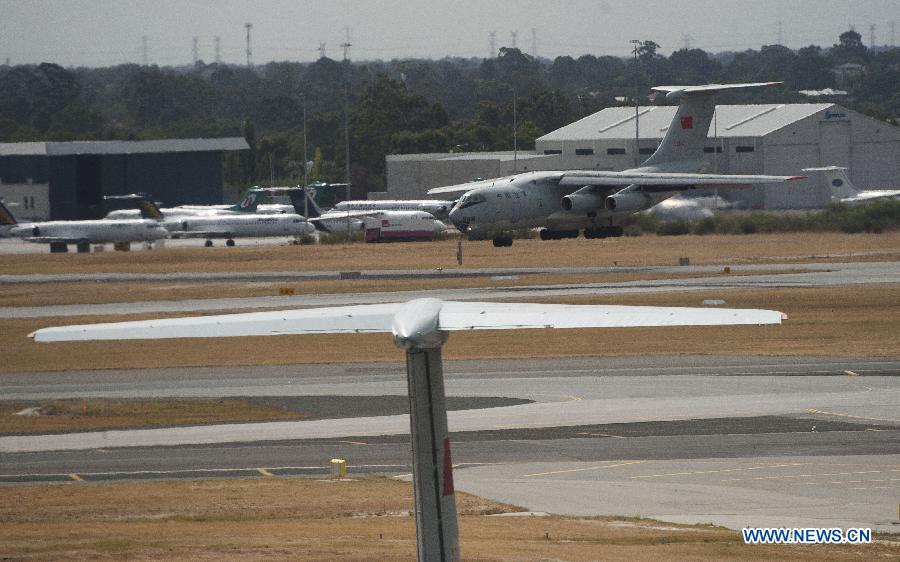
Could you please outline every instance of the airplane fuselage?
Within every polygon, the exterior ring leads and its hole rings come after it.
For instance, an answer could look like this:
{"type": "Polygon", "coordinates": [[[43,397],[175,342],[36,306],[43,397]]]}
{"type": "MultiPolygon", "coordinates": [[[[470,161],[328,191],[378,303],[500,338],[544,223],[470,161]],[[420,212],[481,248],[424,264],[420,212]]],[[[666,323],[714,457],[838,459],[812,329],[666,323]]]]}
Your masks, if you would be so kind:
{"type": "Polygon", "coordinates": [[[604,196],[595,196],[586,208],[564,209],[564,198],[574,193],[573,187],[559,185],[560,172],[544,172],[538,171],[492,180],[479,182],[479,186],[467,192],[450,211],[449,218],[460,231],[475,239],[493,237],[508,231],[541,227],[560,231],[608,227],[616,224],[618,218],[649,207],[673,195],[676,191],[634,192],[633,202],[636,207],[613,211],[606,209],[604,196]]]}
{"type": "Polygon", "coordinates": [[[183,233],[198,233],[215,234],[231,238],[242,237],[291,236],[310,234],[316,229],[302,217],[295,214],[246,214],[240,215],[200,216],[166,219],[162,223],[165,228],[174,234],[183,233]]]}
{"type": "Polygon", "coordinates": [[[122,242],[155,241],[168,237],[168,232],[155,220],[137,219],[133,220],[99,220],[55,221],[21,224],[10,228],[10,234],[31,242],[44,243],[59,241],[99,243],[122,242]]]}

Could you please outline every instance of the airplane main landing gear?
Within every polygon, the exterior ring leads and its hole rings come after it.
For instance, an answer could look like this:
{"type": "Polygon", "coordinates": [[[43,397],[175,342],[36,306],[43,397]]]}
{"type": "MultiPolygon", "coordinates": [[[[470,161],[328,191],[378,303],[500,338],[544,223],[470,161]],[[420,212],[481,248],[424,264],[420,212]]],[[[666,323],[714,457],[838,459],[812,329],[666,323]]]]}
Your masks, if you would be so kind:
{"type": "Polygon", "coordinates": [[[493,247],[508,247],[512,246],[513,241],[512,237],[506,236],[501,236],[493,239],[493,247]]]}
{"type": "Polygon", "coordinates": [[[213,241],[211,240],[206,240],[204,244],[204,247],[213,247],[213,241]]]}
{"type": "Polygon", "coordinates": [[[231,247],[235,246],[235,242],[233,239],[230,239],[226,240],[226,245],[227,247],[231,247]]]}

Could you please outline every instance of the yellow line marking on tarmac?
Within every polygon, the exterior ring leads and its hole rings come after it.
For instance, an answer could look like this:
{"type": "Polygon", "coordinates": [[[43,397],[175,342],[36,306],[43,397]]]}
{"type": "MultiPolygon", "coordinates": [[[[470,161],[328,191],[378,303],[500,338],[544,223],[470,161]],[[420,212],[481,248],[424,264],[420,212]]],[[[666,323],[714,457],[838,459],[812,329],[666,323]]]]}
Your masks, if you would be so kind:
{"type": "Polygon", "coordinates": [[[83,481],[83,480],[78,474],[72,473],[67,475],[74,481],[83,481]]]}
{"type": "Polygon", "coordinates": [[[341,443],[355,445],[368,445],[368,443],[364,442],[345,440],[339,440],[338,443],[341,443]]]}
{"type": "Polygon", "coordinates": [[[581,435],[599,437],[607,437],[612,438],[625,439],[625,437],[621,436],[604,433],[577,432],[576,435],[581,435]]]}
{"type": "Polygon", "coordinates": [[[596,470],[620,467],[625,466],[644,463],[646,461],[631,461],[609,465],[596,466],[584,468],[554,471],[526,474],[522,477],[528,477],[550,475],[568,473],[596,470]]]}
{"type": "Polygon", "coordinates": [[[257,468],[256,470],[262,475],[268,477],[274,477],[274,474],[263,468],[257,468]]]}
{"type": "Polygon", "coordinates": [[[861,474],[872,474],[890,472],[900,472],[900,469],[891,469],[887,470],[874,470],[862,471],[840,472],[831,473],[809,474],[784,475],[772,476],[766,476],[728,479],[722,480],[722,482],[735,481],[771,480],[780,479],[809,478],[814,478],[830,476],[847,476],[861,474]]]}
{"type": "Polygon", "coordinates": [[[858,416],[842,413],[824,411],[810,408],[806,410],[807,413],[840,417],[865,420],[878,421],[882,421],[894,423],[900,423],[900,419],[866,417],[862,416],[858,416]]]}
{"type": "Polygon", "coordinates": [[[99,448],[94,450],[96,451],[94,452],[103,453],[109,453],[111,452],[107,449],[99,448]]]}
{"type": "Polygon", "coordinates": [[[786,464],[764,465],[748,467],[732,468],[713,470],[693,471],[674,473],[670,473],[650,475],[643,475],[631,476],[632,479],[640,479],[655,478],[671,476],[677,476],[694,475],[736,472],[748,471],[775,468],[791,467],[809,465],[814,463],[788,463],[786,464]]]}
{"type": "Polygon", "coordinates": [[[860,376],[859,373],[855,372],[851,370],[846,370],[843,372],[849,376],[860,376]]]}

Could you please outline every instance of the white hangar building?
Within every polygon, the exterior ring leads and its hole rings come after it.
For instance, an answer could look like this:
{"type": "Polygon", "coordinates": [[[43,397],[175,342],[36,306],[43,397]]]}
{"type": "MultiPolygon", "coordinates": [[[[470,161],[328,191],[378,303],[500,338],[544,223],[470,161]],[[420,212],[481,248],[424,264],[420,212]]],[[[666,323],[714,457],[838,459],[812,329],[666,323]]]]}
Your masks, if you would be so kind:
{"type": "MultiPolygon", "coordinates": [[[[900,184],[900,128],[834,104],[805,104],[723,105],[717,107],[709,132],[709,143],[706,150],[711,172],[745,174],[800,175],[802,168],[832,165],[848,166],[854,183],[866,189],[900,184]]],[[[637,123],[639,142],[635,141],[635,110],[632,106],[607,108],[538,138],[533,152],[469,153],[399,155],[387,157],[387,196],[391,198],[420,198],[429,188],[532,170],[560,170],[579,169],[624,170],[649,157],[661,140],[676,111],[674,106],[639,107],[637,123]]],[[[809,179],[788,184],[775,184],[728,192],[731,199],[743,201],[750,208],[776,209],[822,207],[830,201],[830,191],[820,174],[814,174],[809,179]]]]}

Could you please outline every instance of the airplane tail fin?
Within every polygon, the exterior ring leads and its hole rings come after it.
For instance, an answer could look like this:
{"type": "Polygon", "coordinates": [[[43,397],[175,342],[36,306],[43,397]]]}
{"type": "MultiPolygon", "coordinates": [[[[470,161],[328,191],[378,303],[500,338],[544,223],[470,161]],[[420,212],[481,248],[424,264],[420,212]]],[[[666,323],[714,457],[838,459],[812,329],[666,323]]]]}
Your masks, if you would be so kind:
{"type": "Polygon", "coordinates": [[[258,205],[263,195],[263,193],[254,189],[250,189],[246,195],[238,204],[231,206],[228,210],[239,213],[253,213],[257,212],[258,205]]]}
{"type": "Polygon", "coordinates": [[[299,188],[290,190],[290,197],[296,213],[304,216],[308,219],[319,218],[322,214],[321,208],[316,203],[308,189],[299,188]]]}
{"type": "Polygon", "coordinates": [[[825,166],[827,167],[805,168],[802,171],[820,171],[824,173],[827,182],[831,190],[831,194],[833,198],[838,199],[853,197],[859,194],[860,189],[857,189],[850,179],[847,173],[848,168],[837,166],[825,166]]]}
{"type": "Polygon", "coordinates": [[[670,100],[679,99],[679,104],[675,116],[666,131],[664,138],[655,152],[641,166],[653,166],[662,164],[682,162],[697,162],[705,160],[704,149],[708,140],[708,133],[715,110],[714,98],[716,93],[726,90],[776,86],[784,82],[766,82],[764,83],[729,84],[714,84],[699,86],[660,86],[651,88],[655,91],[666,93],[666,98],[670,100]]]}
{"type": "Polygon", "coordinates": [[[16,220],[12,214],[5,205],[0,198],[0,226],[14,226],[18,224],[16,220]]]}

